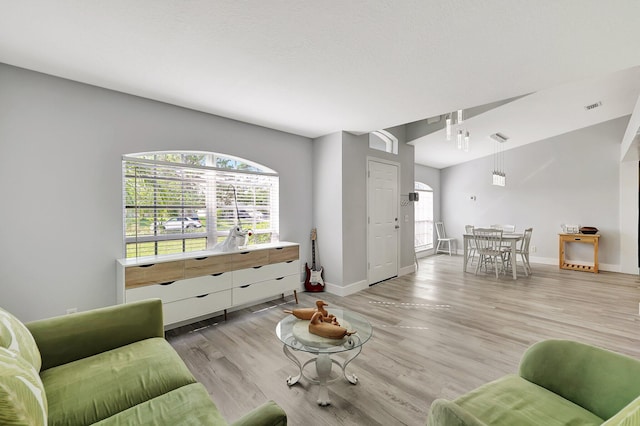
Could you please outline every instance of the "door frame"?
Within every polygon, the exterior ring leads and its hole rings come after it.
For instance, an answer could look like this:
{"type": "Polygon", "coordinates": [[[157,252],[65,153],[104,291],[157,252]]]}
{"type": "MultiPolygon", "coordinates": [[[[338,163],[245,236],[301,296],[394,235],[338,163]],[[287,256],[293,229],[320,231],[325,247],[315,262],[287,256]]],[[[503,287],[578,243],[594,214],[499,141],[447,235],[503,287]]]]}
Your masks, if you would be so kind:
{"type": "MultiPolygon", "coordinates": [[[[370,162],[376,162],[396,166],[398,172],[397,176],[396,189],[397,198],[396,207],[396,214],[400,215],[400,203],[401,163],[373,156],[367,156],[366,173],[366,242],[367,264],[367,285],[370,286],[375,283],[371,283],[370,268],[371,259],[370,246],[370,213],[369,209],[370,205],[369,201],[370,187],[370,162]]],[[[400,262],[402,234],[402,222],[398,215],[398,222],[400,226],[397,232],[396,269],[396,276],[399,276],[400,270],[400,262]]]]}

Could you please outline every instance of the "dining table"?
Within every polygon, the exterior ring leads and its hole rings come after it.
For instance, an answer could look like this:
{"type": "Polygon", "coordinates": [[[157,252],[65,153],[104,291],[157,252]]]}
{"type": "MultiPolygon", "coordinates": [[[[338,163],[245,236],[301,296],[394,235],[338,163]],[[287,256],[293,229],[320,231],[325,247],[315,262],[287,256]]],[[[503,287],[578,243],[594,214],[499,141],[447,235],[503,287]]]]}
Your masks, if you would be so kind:
{"type": "MultiPolygon", "coordinates": [[[[511,258],[512,266],[512,275],[514,280],[518,279],[517,278],[517,259],[516,255],[517,249],[517,243],[524,238],[524,234],[516,233],[503,233],[502,238],[503,243],[509,243],[510,249],[511,258]]],[[[469,251],[469,241],[473,239],[474,237],[473,233],[463,233],[463,250],[464,256],[463,267],[463,271],[467,272],[468,257],[469,251]]],[[[528,276],[527,269],[524,267],[525,275],[528,276]]]]}

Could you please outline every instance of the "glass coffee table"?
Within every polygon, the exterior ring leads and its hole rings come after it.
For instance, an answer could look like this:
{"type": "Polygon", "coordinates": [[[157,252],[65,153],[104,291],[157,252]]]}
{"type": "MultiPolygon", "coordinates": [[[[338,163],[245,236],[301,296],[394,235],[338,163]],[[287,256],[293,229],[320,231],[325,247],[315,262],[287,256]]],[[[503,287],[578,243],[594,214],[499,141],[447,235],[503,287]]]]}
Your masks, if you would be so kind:
{"type": "Polygon", "coordinates": [[[332,365],[336,364],[341,368],[343,377],[352,384],[357,384],[358,379],[355,375],[346,373],[346,366],[360,354],[362,347],[371,337],[373,331],[371,325],[365,317],[350,311],[339,309],[328,309],[329,313],[335,315],[340,325],[350,331],[356,331],[356,333],[341,339],[333,339],[325,338],[309,333],[308,328],[309,321],[297,319],[294,315],[289,315],[278,323],[276,327],[276,334],[283,344],[283,352],[299,369],[298,375],[287,377],[287,383],[290,387],[295,384],[303,377],[312,383],[319,385],[319,396],[317,401],[319,405],[326,406],[331,403],[329,398],[327,384],[339,379],[340,377],[331,378],[332,365]],[[314,361],[316,368],[317,378],[310,377],[305,374],[305,367],[314,361]],[[303,363],[295,356],[294,352],[306,352],[316,356],[303,363]],[[343,362],[331,358],[331,354],[351,352],[343,362]]]}

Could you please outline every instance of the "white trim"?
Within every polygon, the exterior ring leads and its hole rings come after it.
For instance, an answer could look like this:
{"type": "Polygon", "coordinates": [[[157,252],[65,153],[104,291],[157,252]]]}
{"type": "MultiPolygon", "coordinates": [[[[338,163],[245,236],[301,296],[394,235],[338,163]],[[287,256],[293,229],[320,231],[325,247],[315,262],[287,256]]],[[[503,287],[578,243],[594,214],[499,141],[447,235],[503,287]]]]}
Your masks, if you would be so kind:
{"type": "Polygon", "coordinates": [[[416,272],[415,266],[415,262],[414,264],[400,268],[399,275],[397,276],[401,276],[409,274],[416,272]]]}
{"type": "Polygon", "coordinates": [[[325,291],[342,297],[354,294],[360,291],[368,288],[367,280],[363,280],[356,282],[352,283],[345,286],[339,286],[331,283],[325,282],[325,291]]]}
{"type": "MultiPolygon", "coordinates": [[[[530,257],[530,262],[535,263],[549,265],[555,265],[559,267],[559,262],[557,258],[530,257]]],[[[617,272],[622,273],[621,265],[601,263],[599,261],[598,266],[599,271],[617,272]]],[[[582,272],[581,270],[576,272],[582,272]]]]}
{"type": "MultiPolygon", "coordinates": [[[[534,257],[530,256],[530,263],[535,264],[554,265],[559,267],[559,262],[558,258],[538,257],[534,257]]],[[[601,263],[599,261],[598,267],[599,271],[615,272],[624,273],[622,270],[621,265],[601,263]]],[[[462,255],[462,252],[456,254],[462,255]]],[[[518,261],[519,265],[521,262],[519,259],[518,261]]],[[[578,272],[583,272],[581,271],[575,271],[578,272]]],[[[535,274],[535,267],[534,272],[535,274]]]]}
{"type": "Polygon", "coordinates": [[[416,251],[416,257],[419,259],[427,257],[432,255],[435,254],[435,250],[432,248],[430,249],[416,251]]]}
{"type": "Polygon", "coordinates": [[[122,155],[123,161],[130,161],[158,165],[185,167],[197,169],[227,171],[236,171],[240,173],[279,176],[278,172],[259,163],[239,157],[220,153],[201,151],[173,151],[155,151],[140,153],[132,153],[122,155]],[[210,156],[215,159],[216,157],[234,160],[247,164],[259,170],[249,171],[238,169],[205,165],[192,164],[142,158],[142,156],[151,155],[162,155],[165,154],[188,155],[190,154],[210,156]]]}

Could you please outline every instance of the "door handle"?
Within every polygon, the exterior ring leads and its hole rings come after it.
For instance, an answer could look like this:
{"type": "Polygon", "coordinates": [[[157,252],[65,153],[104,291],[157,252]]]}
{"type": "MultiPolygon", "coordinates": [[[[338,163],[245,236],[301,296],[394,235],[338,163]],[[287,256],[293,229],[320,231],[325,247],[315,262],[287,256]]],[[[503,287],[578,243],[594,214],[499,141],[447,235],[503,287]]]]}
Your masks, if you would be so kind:
{"type": "Polygon", "coordinates": [[[395,225],[395,229],[399,229],[401,227],[399,225],[395,225]]]}

